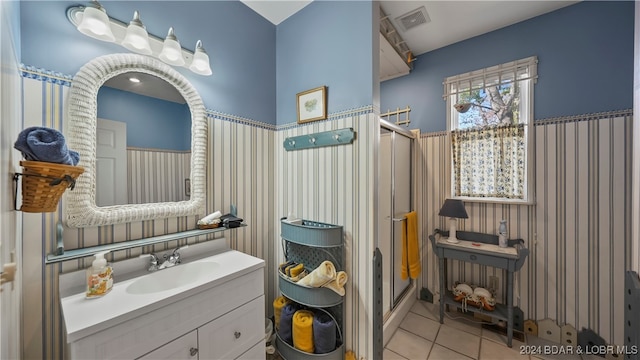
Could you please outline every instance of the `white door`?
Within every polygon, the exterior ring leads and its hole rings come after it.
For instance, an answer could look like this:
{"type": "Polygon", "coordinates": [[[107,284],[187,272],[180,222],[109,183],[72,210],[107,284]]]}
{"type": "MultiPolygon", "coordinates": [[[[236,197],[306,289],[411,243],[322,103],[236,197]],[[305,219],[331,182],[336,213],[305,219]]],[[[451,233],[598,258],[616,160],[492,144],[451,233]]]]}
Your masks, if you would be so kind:
{"type": "Polygon", "coordinates": [[[127,178],[126,128],[126,123],[104,119],[98,119],[97,123],[96,142],[96,206],[124,205],[128,203],[127,178]]]}
{"type": "Polygon", "coordinates": [[[22,251],[22,213],[13,210],[13,189],[14,185],[10,175],[16,172],[22,173],[19,163],[22,156],[13,148],[13,144],[21,129],[20,120],[22,116],[21,100],[22,90],[22,80],[19,75],[19,69],[16,53],[12,39],[12,29],[19,29],[19,23],[13,18],[14,10],[20,6],[12,2],[0,1],[0,62],[2,66],[0,73],[0,128],[0,167],[2,171],[0,178],[0,201],[2,205],[0,209],[0,269],[6,277],[10,268],[15,263],[17,271],[14,276],[14,281],[5,283],[0,286],[0,359],[19,359],[21,353],[22,333],[23,329],[22,320],[22,251]]]}

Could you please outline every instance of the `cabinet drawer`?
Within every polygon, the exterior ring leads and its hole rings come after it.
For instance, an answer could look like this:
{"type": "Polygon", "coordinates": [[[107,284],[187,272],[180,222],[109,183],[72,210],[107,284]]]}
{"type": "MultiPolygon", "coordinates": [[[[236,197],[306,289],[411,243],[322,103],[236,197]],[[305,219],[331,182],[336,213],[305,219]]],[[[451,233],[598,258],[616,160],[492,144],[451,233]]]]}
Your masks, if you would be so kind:
{"type": "Polygon", "coordinates": [[[230,312],[219,318],[204,325],[198,329],[198,339],[200,351],[200,358],[207,359],[234,359],[244,353],[254,345],[259,342],[264,340],[264,328],[257,324],[264,324],[264,296],[260,296],[252,301],[230,312]]]}
{"type": "Polygon", "coordinates": [[[471,253],[467,251],[462,251],[451,249],[444,249],[444,258],[455,259],[478,264],[496,267],[496,268],[507,269],[509,265],[509,259],[499,257],[495,256],[477,253],[471,253]]]}

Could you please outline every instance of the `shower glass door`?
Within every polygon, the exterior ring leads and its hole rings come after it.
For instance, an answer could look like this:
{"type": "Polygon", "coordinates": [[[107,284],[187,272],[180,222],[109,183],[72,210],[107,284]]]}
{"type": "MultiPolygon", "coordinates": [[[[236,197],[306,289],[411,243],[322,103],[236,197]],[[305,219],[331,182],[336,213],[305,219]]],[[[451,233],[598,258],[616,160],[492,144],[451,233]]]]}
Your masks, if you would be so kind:
{"type": "Polygon", "coordinates": [[[380,145],[379,208],[379,247],[383,257],[383,313],[388,316],[407,291],[411,283],[409,279],[403,280],[401,276],[402,256],[402,226],[406,213],[412,210],[412,185],[411,181],[412,177],[411,169],[412,159],[412,142],[410,138],[385,128],[381,128],[380,145]]]}

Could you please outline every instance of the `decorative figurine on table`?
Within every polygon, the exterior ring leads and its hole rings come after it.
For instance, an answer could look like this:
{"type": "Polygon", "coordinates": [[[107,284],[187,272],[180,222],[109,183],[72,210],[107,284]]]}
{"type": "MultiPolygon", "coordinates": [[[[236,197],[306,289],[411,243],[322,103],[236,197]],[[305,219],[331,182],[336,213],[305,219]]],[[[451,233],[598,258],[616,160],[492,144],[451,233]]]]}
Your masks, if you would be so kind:
{"type": "Polygon", "coordinates": [[[496,302],[494,297],[490,291],[485,288],[479,287],[472,288],[470,285],[463,283],[458,283],[453,290],[454,300],[463,304],[463,310],[467,310],[469,305],[489,311],[493,311],[495,308],[496,302]]]}

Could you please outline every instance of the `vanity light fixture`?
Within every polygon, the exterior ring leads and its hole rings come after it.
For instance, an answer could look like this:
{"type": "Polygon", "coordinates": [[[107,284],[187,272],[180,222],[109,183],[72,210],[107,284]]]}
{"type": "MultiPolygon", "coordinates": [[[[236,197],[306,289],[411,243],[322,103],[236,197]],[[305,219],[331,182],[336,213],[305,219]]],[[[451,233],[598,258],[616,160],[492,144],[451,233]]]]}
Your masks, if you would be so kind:
{"type": "MultiPolygon", "coordinates": [[[[186,63],[184,60],[181,53],[181,48],[180,44],[175,36],[173,27],[170,27],[167,36],[164,40],[162,50],[158,57],[163,61],[171,65],[182,66],[186,63]]],[[[195,55],[194,58],[195,61],[195,55]]]]}
{"type": "Polygon", "coordinates": [[[95,0],[91,2],[91,6],[84,8],[82,19],[77,25],[77,29],[82,33],[86,35],[103,41],[114,42],[115,38],[110,26],[110,22],[105,9],[101,5],[98,1],[95,0]]]}
{"type": "Polygon", "coordinates": [[[133,18],[128,24],[108,16],[105,10],[97,0],[93,0],[90,5],[85,6],[79,5],[69,7],[66,12],[68,19],[80,32],[94,38],[104,41],[117,43],[134,52],[155,57],[170,65],[185,67],[198,74],[207,76],[212,74],[209,62],[209,58],[200,40],[198,41],[195,52],[182,48],[175,35],[173,28],[169,28],[168,36],[164,39],[147,32],[141,20],[138,11],[134,12],[133,18]]]}
{"type": "Polygon", "coordinates": [[[189,68],[194,72],[198,74],[208,76],[212,74],[212,71],[209,65],[209,58],[202,44],[201,40],[197,40],[196,47],[193,60],[189,68]]]}
{"type": "Polygon", "coordinates": [[[132,20],[128,25],[126,35],[121,45],[134,52],[146,55],[151,55],[152,53],[149,42],[149,37],[145,27],[141,21],[138,11],[134,11],[134,16],[132,20]]]}

